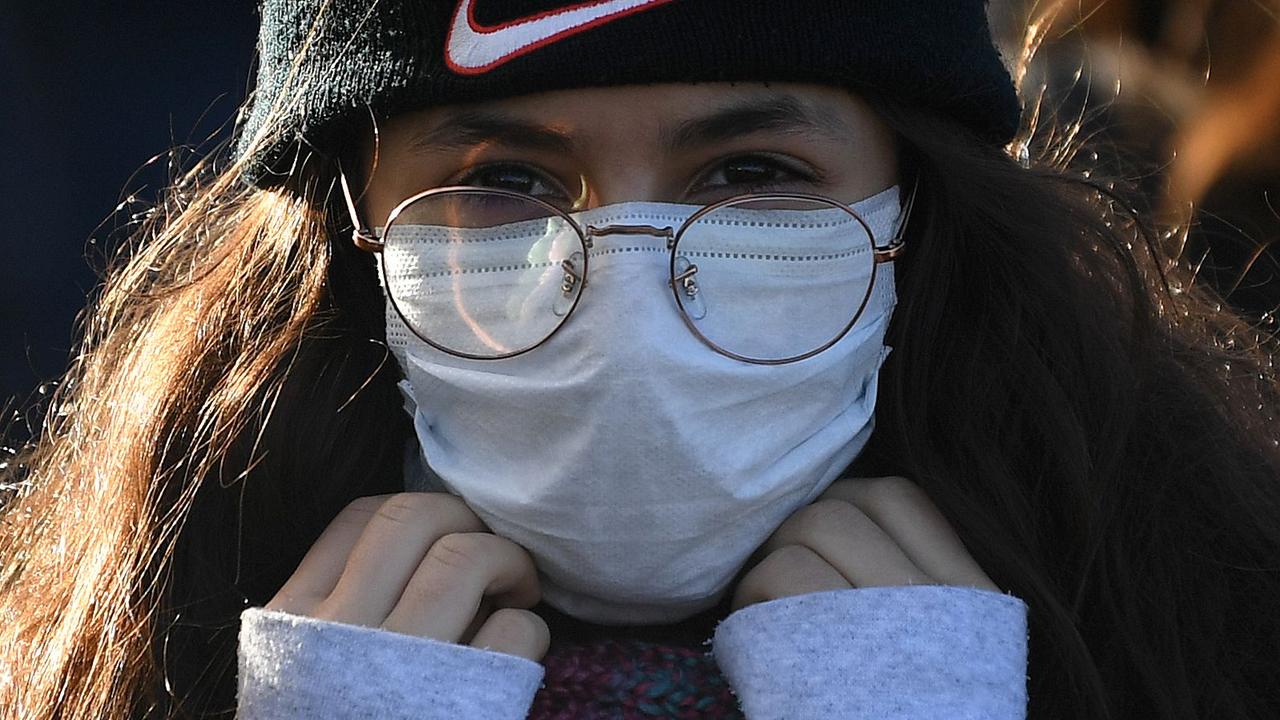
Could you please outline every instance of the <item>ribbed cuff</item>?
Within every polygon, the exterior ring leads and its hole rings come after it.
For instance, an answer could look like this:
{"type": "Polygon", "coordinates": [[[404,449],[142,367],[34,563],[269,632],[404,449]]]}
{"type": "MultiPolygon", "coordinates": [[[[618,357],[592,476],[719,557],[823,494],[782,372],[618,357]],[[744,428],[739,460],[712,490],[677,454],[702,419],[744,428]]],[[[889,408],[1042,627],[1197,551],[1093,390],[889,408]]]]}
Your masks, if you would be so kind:
{"type": "Polygon", "coordinates": [[[525,719],[543,677],[543,665],[524,658],[477,648],[251,607],[242,613],[239,641],[238,720],[372,718],[391,720],[525,719]]]}
{"type": "Polygon", "coordinates": [[[830,718],[890,720],[1020,720],[1026,716],[1027,623],[1025,602],[1013,596],[969,588],[938,586],[908,586],[830,591],[790,597],[746,607],[731,615],[716,628],[713,644],[715,658],[750,720],[781,718],[830,718]]]}

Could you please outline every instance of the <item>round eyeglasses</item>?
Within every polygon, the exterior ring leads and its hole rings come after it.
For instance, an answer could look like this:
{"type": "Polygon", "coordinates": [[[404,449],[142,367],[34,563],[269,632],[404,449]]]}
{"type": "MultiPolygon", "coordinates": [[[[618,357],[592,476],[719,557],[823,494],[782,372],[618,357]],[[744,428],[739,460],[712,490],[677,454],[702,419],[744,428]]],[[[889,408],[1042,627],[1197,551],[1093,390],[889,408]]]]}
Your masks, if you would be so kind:
{"type": "Polygon", "coordinates": [[[916,191],[909,196],[896,232],[889,245],[879,246],[869,223],[848,205],[823,196],[789,193],[740,195],[702,207],[677,226],[589,224],[584,227],[568,213],[543,199],[508,190],[463,186],[435,188],[413,195],[395,207],[379,231],[362,226],[345,176],[339,178],[354,227],[353,242],[363,250],[380,254],[384,286],[394,311],[417,338],[450,355],[477,360],[500,360],[529,352],[548,341],[571,317],[588,285],[590,259],[596,255],[640,250],[640,246],[597,248],[597,240],[618,236],[629,242],[660,243],[669,255],[667,284],[684,324],[699,340],[718,353],[751,364],[776,365],[802,361],[832,347],[854,327],[871,297],[878,265],[898,258],[904,249],[903,234],[916,191]]]}

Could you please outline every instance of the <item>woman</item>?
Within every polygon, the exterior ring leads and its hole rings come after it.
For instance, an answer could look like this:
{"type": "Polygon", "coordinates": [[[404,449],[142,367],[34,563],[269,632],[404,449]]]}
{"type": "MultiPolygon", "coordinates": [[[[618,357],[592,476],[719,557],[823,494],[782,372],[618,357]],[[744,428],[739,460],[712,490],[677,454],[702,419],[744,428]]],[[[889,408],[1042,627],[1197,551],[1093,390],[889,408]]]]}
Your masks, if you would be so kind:
{"type": "Polygon", "coordinates": [[[316,3],[266,2],[258,89],[232,164],[197,173],[175,187],[143,244],[112,273],[43,443],[26,457],[4,523],[4,707],[12,717],[224,716],[587,717],[1273,717],[1279,491],[1277,396],[1269,345],[1203,290],[1107,188],[1029,158],[1012,85],[991,45],[981,1],[866,4],[649,0],[601,2],[316,3]]]}

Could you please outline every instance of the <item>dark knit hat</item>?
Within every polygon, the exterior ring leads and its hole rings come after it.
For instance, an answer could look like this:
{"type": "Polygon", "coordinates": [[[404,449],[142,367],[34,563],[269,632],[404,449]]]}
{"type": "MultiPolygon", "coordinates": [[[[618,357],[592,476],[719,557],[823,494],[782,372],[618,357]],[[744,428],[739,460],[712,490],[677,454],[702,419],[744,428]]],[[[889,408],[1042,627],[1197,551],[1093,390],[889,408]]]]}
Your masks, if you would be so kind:
{"type": "Polygon", "coordinates": [[[343,123],[438,105],[494,99],[554,89],[661,82],[726,81],[808,81],[872,91],[958,121],[993,143],[1007,142],[1017,130],[1021,109],[1011,80],[991,39],[983,0],[598,0],[594,2],[543,0],[263,0],[257,86],[252,107],[239,132],[238,155],[247,155],[277,102],[281,108],[270,131],[279,134],[247,160],[246,179],[264,187],[283,178],[301,146],[331,151],[343,123]]]}

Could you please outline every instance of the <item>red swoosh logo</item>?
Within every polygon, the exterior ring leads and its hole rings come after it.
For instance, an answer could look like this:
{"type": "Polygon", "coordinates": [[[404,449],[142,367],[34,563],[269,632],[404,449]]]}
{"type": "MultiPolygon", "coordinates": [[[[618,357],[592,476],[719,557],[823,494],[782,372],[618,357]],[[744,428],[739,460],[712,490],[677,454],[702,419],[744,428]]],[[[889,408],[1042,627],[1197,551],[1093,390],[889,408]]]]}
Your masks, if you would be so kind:
{"type": "Polygon", "coordinates": [[[446,43],[446,64],[456,73],[464,75],[479,75],[517,58],[555,42],[623,17],[666,4],[675,0],[608,0],[584,3],[551,11],[495,26],[481,26],[474,18],[474,0],[462,0],[454,14],[446,43]]]}

